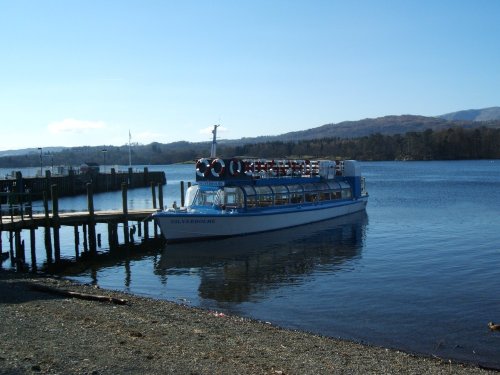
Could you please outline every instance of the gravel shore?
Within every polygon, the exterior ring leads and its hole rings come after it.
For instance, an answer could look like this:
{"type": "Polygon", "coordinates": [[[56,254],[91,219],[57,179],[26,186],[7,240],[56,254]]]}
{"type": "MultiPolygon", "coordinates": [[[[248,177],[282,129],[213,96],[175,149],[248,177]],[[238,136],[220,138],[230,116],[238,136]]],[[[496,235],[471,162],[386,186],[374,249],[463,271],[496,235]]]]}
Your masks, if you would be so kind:
{"type": "Polygon", "coordinates": [[[440,359],[416,356],[398,351],[375,347],[279,328],[265,323],[184,306],[169,302],[143,298],[74,283],[67,280],[19,274],[0,270],[0,374],[166,374],[170,373],[189,374],[485,374],[497,372],[440,359]],[[67,291],[125,299],[127,304],[89,300],[53,293],[56,291],[67,291]],[[50,287],[52,291],[41,291],[40,287],[50,287]]]}

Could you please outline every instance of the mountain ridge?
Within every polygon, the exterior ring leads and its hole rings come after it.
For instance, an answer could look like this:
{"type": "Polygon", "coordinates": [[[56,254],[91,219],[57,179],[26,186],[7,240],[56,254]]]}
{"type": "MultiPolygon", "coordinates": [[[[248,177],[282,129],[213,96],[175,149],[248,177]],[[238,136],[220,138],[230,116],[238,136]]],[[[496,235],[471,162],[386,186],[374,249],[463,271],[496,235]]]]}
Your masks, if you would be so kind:
{"type": "Polygon", "coordinates": [[[475,121],[485,121],[500,120],[500,107],[487,107],[489,108],[477,109],[473,109],[463,110],[442,115],[437,117],[443,118],[450,121],[456,120],[475,121]]]}
{"type": "MultiPolygon", "coordinates": [[[[390,115],[374,118],[367,118],[359,120],[325,124],[317,127],[270,136],[246,137],[232,140],[224,139],[219,139],[217,143],[231,145],[241,145],[247,143],[253,143],[279,141],[287,142],[292,141],[309,140],[323,138],[356,138],[378,133],[386,135],[404,134],[408,132],[422,132],[428,129],[436,131],[453,127],[461,127],[467,129],[476,128],[484,126],[496,128],[500,128],[500,107],[491,107],[482,109],[475,109],[459,111],[437,116],[426,116],[405,114],[401,115],[390,115]]],[[[27,155],[40,152],[37,148],[27,148],[27,149],[0,151],[0,157],[27,155]]],[[[209,143],[210,142],[195,142],[179,141],[167,144],[174,148],[190,147],[189,145],[209,143]]],[[[61,151],[67,147],[45,147],[42,151],[54,153],[61,151]]]]}

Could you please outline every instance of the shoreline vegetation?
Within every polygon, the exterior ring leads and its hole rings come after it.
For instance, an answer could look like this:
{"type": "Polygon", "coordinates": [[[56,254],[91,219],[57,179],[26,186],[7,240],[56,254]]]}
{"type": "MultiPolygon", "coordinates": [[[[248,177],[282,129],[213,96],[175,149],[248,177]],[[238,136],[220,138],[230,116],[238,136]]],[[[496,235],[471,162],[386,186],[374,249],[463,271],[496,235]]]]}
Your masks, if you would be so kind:
{"type": "MultiPolygon", "coordinates": [[[[354,138],[319,136],[313,139],[297,134],[296,139],[276,140],[277,137],[260,137],[251,142],[244,139],[236,141],[218,140],[218,156],[227,158],[237,155],[256,155],[260,158],[275,159],[287,159],[291,158],[306,159],[324,158],[329,159],[353,159],[361,161],[428,160],[459,160],[500,159],[500,128],[482,126],[474,128],[452,127],[442,130],[427,129],[421,132],[408,132],[404,134],[389,134],[375,133],[354,138]]],[[[0,157],[0,168],[41,167],[41,163],[46,166],[79,166],[89,162],[99,164],[103,162],[103,148],[106,149],[106,165],[129,165],[129,152],[134,165],[160,165],[180,163],[196,160],[202,156],[207,156],[210,146],[209,142],[192,143],[188,142],[178,142],[167,144],[154,142],[148,145],[116,146],[81,147],[61,148],[57,151],[35,151],[22,155],[13,155],[0,157]]]]}
{"type": "Polygon", "coordinates": [[[0,270],[0,315],[3,319],[0,334],[0,374],[53,374],[57,373],[72,374],[163,374],[167,373],[216,374],[356,374],[369,373],[400,374],[486,374],[499,372],[449,360],[410,354],[394,350],[280,328],[267,323],[186,306],[167,301],[145,298],[82,284],[59,278],[0,270]]]}

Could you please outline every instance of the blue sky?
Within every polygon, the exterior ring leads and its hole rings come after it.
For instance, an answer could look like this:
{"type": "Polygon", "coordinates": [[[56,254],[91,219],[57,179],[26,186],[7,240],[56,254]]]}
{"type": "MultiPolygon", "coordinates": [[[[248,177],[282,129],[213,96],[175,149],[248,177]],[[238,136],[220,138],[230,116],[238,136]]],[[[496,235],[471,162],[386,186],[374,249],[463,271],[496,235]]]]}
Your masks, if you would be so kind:
{"type": "Polygon", "coordinates": [[[213,1],[41,0],[0,0],[0,150],[30,147],[95,145],[121,145],[128,143],[129,130],[135,143],[211,140],[209,129],[220,122],[219,138],[235,138],[279,134],[349,120],[404,114],[438,115],[464,109],[500,106],[500,1],[492,0],[310,1],[288,0],[213,1]]]}

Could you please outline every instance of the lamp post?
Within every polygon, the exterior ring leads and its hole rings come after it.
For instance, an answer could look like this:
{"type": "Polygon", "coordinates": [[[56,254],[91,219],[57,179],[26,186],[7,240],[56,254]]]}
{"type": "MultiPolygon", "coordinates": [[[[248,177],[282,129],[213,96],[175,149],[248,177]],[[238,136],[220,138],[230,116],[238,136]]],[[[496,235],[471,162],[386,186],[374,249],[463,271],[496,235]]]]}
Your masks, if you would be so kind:
{"type": "Polygon", "coordinates": [[[40,177],[43,177],[43,157],[42,148],[40,147],[38,147],[38,149],[40,152],[40,177]]]}

